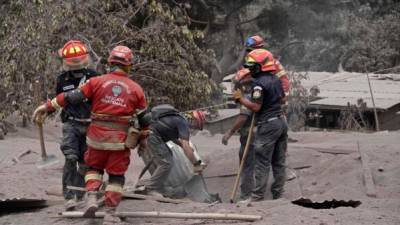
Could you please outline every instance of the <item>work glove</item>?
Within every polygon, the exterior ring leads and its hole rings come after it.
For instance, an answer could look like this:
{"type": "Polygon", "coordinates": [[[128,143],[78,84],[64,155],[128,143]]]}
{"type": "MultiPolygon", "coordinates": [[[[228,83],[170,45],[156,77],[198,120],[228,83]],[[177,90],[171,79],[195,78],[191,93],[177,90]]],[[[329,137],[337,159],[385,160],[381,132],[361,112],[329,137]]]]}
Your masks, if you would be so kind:
{"type": "Polygon", "coordinates": [[[237,102],[242,98],[242,91],[240,89],[236,89],[233,93],[233,97],[236,103],[237,102]]]}
{"type": "Polygon", "coordinates": [[[193,167],[193,173],[197,174],[201,174],[203,170],[207,167],[207,164],[203,163],[205,162],[201,162],[197,164],[194,164],[193,167]]]}
{"type": "Polygon", "coordinates": [[[230,139],[233,134],[232,130],[228,130],[224,135],[222,138],[222,144],[226,145],[228,144],[228,140],[230,139]]]}
{"type": "Polygon", "coordinates": [[[47,116],[48,112],[48,110],[46,104],[43,104],[36,108],[32,116],[32,120],[37,124],[43,124],[47,116]]]}

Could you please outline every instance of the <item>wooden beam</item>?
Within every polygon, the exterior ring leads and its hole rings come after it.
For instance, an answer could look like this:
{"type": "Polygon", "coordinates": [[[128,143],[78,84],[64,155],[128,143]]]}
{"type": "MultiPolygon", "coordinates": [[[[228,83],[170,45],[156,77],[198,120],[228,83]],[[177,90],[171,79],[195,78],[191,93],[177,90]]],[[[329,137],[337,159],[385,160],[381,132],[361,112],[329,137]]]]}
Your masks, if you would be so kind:
{"type": "Polygon", "coordinates": [[[377,195],[374,183],[373,178],[369,164],[369,158],[367,154],[360,148],[359,142],[357,142],[358,151],[359,151],[361,158],[364,179],[366,188],[366,192],[367,196],[372,197],[377,197],[377,195]]]}
{"type": "MultiPolygon", "coordinates": [[[[256,215],[236,214],[214,213],[188,213],[168,212],[152,211],[147,212],[116,212],[116,216],[121,217],[130,217],[153,218],[164,218],[187,219],[203,219],[226,220],[231,220],[250,221],[254,221],[261,220],[263,216],[256,215]]],[[[63,212],[59,214],[60,217],[69,218],[83,218],[83,212],[77,211],[66,211],[68,212],[63,212]]],[[[96,212],[94,217],[104,217],[105,212],[96,212]]]]}

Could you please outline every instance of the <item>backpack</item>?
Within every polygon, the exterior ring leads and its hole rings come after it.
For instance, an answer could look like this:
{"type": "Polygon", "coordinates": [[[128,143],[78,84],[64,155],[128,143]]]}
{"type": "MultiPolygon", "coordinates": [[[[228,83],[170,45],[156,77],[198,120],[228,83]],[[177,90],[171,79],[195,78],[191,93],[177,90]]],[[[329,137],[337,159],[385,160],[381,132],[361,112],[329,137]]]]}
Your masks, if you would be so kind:
{"type": "Polygon", "coordinates": [[[169,104],[163,104],[156,106],[151,109],[151,115],[153,122],[155,122],[159,121],[160,118],[167,116],[172,116],[170,115],[176,116],[180,116],[184,118],[185,118],[178,110],[171,105],[169,104]]]}
{"type": "Polygon", "coordinates": [[[152,123],[155,123],[159,124],[165,128],[170,129],[171,129],[169,126],[160,120],[162,117],[169,116],[179,116],[185,119],[186,121],[186,118],[175,108],[172,105],[168,104],[162,104],[154,107],[151,110],[152,123]]]}

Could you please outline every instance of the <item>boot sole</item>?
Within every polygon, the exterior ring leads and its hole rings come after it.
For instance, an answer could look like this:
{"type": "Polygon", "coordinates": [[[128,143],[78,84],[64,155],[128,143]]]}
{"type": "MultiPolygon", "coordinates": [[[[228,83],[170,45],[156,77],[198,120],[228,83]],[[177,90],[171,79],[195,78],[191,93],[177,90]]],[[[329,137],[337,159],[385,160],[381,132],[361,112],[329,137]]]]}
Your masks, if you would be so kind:
{"type": "Polygon", "coordinates": [[[85,209],[83,216],[83,217],[88,218],[94,218],[95,216],[96,211],[97,213],[98,207],[97,205],[93,205],[89,206],[89,207],[85,209]]]}

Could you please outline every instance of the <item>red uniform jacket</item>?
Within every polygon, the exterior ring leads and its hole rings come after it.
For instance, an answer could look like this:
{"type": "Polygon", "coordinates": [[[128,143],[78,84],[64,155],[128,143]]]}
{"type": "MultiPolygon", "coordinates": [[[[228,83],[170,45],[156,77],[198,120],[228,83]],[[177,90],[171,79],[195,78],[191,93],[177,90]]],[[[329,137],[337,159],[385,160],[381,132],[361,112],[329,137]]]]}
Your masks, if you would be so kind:
{"type": "MultiPolygon", "coordinates": [[[[126,74],[119,71],[92,78],[80,88],[84,96],[92,102],[91,108],[92,116],[92,122],[89,127],[87,133],[87,144],[94,149],[103,150],[122,150],[126,149],[124,143],[126,138],[129,121],[134,115],[140,111],[145,110],[147,106],[143,90],[137,83],[128,78],[126,74]]],[[[66,103],[63,93],[57,95],[56,99],[51,101],[50,107],[59,106],[63,107],[66,103]]]]}
{"type": "Polygon", "coordinates": [[[284,91],[286,96],[289,94],[290,88],[290,82],[287,73],[284,69],[281,63],[277,60],[275,60],[275,64],[276,70],[272,72],[274,73],[272,74],[276,75],[281,81],[282,87],[284,91]]]}

